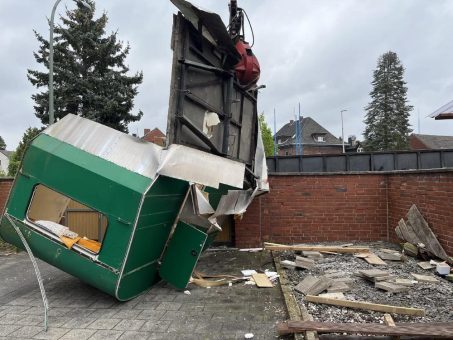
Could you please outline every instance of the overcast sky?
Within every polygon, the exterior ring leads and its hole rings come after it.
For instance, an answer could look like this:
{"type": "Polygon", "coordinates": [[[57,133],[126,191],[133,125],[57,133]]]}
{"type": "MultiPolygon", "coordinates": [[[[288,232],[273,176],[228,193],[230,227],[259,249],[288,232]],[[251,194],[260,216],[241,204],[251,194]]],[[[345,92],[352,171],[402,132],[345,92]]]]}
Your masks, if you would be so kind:
{"type": "MultiPolygon", "coordinates": [[[[260,92],[259,111],[265,111],[268,123],[273,127],[273,109],[277,114],[277,129],[294,117],[293,113],[300,101],[303,116],[310,116],[337,136],[341,135],[340,110],[347,109],[344,122],[345,136],[356,134],[360,140],[363,130],[364,108],[369,101],[370,84],[378,57],[389,50],[396,51],[405,68],[409,102],[415,107],[411,117],[412,128],[418,133],[418,113],[420,117],[421,134],[453,135],[453,121],[436,121],[426,116],[453,98],[453,48],[451,42],[453,30],[453,1],[397,0],[259,0],[238,0],[240,6],[246,10],[251,20],[255,33],[254,51],[261,64],[261,84],[268,86],[260,92]]],[[[135,101],[136,110],[141,109],[144,113],[142,120],[129,126],[129,131],[143,136],[143,129],[158,127],[165,132],[171,67],[170,40],[172,15],[177,10],[168,0],[97,0],[97,14],[105,10],[109,18],[108,31],[118,30],[120,39],[131,44],[131,52],[127,60],[132,72],[143,70],[144,80],[135,101]]],[[[47,21],[54,1],[44,0],[0,0],[0,135],[5,139],[9,150],[14,150],[27,126],[41,126],[34,114],[31,96],[36,91],[26,79],[26,69],[38,67],[32,53],[39,47],[32,30],[48,35],[47,21]]],[[[221,14],[225,21],[228,16],[228,0],[196,0],[195,4],[221,14]]],[[[63,0],[56,13],[63,13],[64,7],[75,8],[72,0],[63,0]]],[[[250,32],[245,38],[251,39],[250,32]]]]}

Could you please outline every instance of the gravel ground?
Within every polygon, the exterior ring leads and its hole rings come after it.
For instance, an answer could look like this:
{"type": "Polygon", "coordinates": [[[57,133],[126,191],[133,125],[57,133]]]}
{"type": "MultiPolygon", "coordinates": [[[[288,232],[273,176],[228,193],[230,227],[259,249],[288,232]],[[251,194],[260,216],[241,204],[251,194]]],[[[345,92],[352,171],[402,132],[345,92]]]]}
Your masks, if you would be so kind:
{"type": "MultiPolygon", "coordinates": [[[[300,304],[304,303],[315,321],[332,322],[383,322],[383,313],[377,312],[356,310],[347,308],[304,302],[304,295],[295,291],[294,287],[308,275],[318,276],[330,273],[338,273],[338,277],[350,277],[355,281],[350,284],[351,290],[343,294],[349,300],[364,301],[381,304],[387,304],[406,307],[424,308],[426,312],[426,317],[418,317],[395,314],[391,314],[396,322],[453,322],[453,283],[437,276],[439,283],[417,283],[406,292],[396,293],[389,293],[374,287],[374,283],[353,275],[357,270],[372,269],[379,269],[388,271],[398,278],[414,279],[409,273],[414,273],[426,275],[435,275],[434,270],[423,270],[417,264],[420,260],[408,257],[406,262],[386,261],[388,266],[372,266],[364,260],[348,254],[341,255],[324,255],[324,258],[317,262],[312,270],[285,269],[292,287],[294,295],[300,304]]],[[[399,250],[398,246],[394,244],[381,242],[373,243],[354,243],[354,246],[368,246],[379,256],[379,248],[387,248],[399,250]]],[[[279,259],[295,260],[295,253],[288,251],[280,253],[279,259]]],[[[328,243],[332,245],[336,243],[328,243]]]]}

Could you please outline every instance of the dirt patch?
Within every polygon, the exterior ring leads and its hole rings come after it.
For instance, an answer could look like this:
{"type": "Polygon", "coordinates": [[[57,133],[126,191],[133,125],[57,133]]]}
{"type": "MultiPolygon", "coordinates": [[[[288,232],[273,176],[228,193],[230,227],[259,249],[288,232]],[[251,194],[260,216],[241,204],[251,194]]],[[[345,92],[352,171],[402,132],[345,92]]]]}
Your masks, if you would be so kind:
{"type": "MultiPolygon", "coordinates": [[[[356,310],[347,308],[304,302],[304,295],[294,290],[294,287],[308,275],[318,276],[328,274],[339,277],[349,277],[354,281],[348,284],[352,289],[344,294],[346,299],[407,307],[424,308],[426,312],[426,317],[418,317],[394,314],[392,316],[396,322],[451,322],[453,318],[453,283],[437,276],[439,283],[418,283],[411,287],[408,292],[391,293],[375,288],[373,283],[354,275],[358,270],[373,269],[380,269],[388,271],[397,278],[414,279],[409,273],[414,273],[426,275],[435,275],[433,270],[423,270],[417,264],[420,260],[408,257],[406,262],[386,261],[388,266],[374,266],[361,259],[348,254],[341,255],[324,255],[323,259],[317,261],[315,267],[309,270],[291,269],[285,269],[293,293],[298,302],[305,305],[315,321],[334,322],[383,322],[383,313],[377,312],[356,310]]],[[[399,250],[398,245],[382,242],[353,244],[355,246],[369,246],[374,253],[379,254],[379,248],[387,248],[399,250]]],[[[295,260],[295,252],[286,252],[276,253],[276,260],[295,260]]],[[[327,243],[331,245],[336,243],[327,243]]]]}
{"type": "Polygon", "coordinates": [[[17,253],[18,251],[16,247],[9,244],[2,239],[0,237],[0,256],[6,256],[17,253]]]}

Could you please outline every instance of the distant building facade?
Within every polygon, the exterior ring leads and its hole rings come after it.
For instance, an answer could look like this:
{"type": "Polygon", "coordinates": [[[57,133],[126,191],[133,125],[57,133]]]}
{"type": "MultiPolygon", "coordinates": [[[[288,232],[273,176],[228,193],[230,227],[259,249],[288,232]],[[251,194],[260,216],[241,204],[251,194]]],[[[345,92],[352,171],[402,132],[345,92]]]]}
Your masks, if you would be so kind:
{"type": "Polygon", "coordinates": [[[166,136],[160,129],[156,128],[152,130],[148,129],[144,129],[144,136],[141,138],[144,140],[161,146],[165,146],[166,142],[166,136]]]}
{"type": "MultiPolygon", "coordinates": [[[[310,117],[306,117],[300,119],[301,133],[301,139],[303,155],[332,154],[342,154],[342,141],[336,137],[310,117]]],[[[278,147],[278,155],[282,156],[297,155],[296,146],[297,141],[296,134],[296,129],[297,121],[290,120],[290,122],[284,125],[275,135],[278,147]]],[[[349,144],[345,143],[345,148],[349,146],[349,144]]]]}
{"type": "Polygon", "coordinates": [[[7,174],[8,173],[9,159],[12,153],[11,151],[7,151],[2,149],[0,149],[0,170],[5,174],[7,174]]]}
{"type": "Polygon", "coordinates": [[[453,136],[440,136],[436,135],[416,134],[411,134],[409,138],[409,144],[411,150],[434,149],[453,149],[453,136]]]}

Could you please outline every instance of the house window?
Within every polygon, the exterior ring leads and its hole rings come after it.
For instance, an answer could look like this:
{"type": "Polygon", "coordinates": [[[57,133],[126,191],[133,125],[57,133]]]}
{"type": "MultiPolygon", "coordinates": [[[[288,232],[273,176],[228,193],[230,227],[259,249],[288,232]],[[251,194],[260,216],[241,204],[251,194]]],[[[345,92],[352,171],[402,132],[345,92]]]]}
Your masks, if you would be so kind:
{"type": "Polygon", "coordinates": [[[36,186],[27,213],[27,219],[37,228],[64,244],[70,249],[72,248],[82,250],[92,254],[96,254],[100,251],[108,223],[106,216],[80,203],[41,184],[36,186]]]}
{"type": "Polygon", "coordinates": [[[316,142],[320,142],[322,143],[326,141],[325,139],[325,135],[317,134],[315,134],[314,133],[313,138],[316,142]]]}

